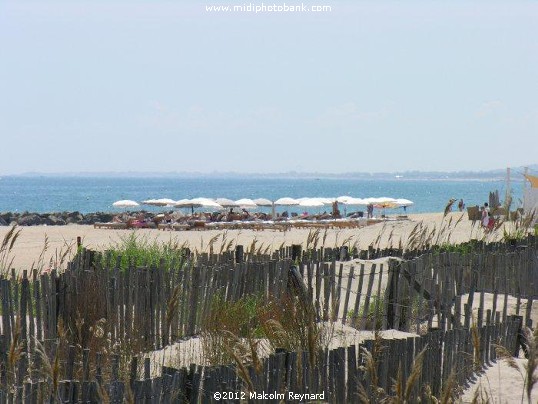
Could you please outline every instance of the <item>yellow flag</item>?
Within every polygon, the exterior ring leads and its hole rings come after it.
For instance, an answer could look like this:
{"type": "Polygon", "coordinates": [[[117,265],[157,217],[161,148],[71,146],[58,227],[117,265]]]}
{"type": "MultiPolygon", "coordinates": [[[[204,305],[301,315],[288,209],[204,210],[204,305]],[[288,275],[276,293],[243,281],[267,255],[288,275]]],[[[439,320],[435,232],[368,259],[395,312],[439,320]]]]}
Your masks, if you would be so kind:
{"type": "Polygon", "coordinates": [[[538,188],[538,177],[529,175],[525,175],[526,179],[531,183],[531,187],[534,188],[538,188]]]}

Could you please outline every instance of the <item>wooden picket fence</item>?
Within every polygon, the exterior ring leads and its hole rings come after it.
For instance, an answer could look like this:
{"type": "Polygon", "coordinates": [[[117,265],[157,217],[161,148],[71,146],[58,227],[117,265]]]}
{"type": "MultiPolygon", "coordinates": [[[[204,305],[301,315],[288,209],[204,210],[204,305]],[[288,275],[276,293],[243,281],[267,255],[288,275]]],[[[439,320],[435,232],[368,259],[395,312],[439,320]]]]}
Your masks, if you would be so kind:
{"type": "MultiPolygon", "coordinates": [[[[237,260],[237,255],[201,255],[194,266],[191,261],[168,268],[161,266],[131,268],[122,272],[117,264],[95,271],[91,265],[91,252],[81,254],[65,273],[32,274],[32,281],[24,274],[21,282],[15,277],[0,280],[1,310],[9,315],[2,318],[0,333],[6,335],[9,344],[17,315],[21,309],[27,313],[28,321],[22,323],[23,333],[40,340],[55,338],[59,319],[72,324],[79,315],[88,319],[87,312],[91,307],[93,322],[105,317],[107,330],[115,338],[121,338],[136,329],[144,334],[148,348],[156,349],[180,337],[196,335],[214,296],[221,295],[226,300],[236,300],[246,294],[257,294],[266,300],[280,297],[286,288],[293,252],[288,248],[271,257],[255,255],[237,260]],[[180,299],[178,312],[166,324],[167,305],[176,288],[180,299]]],[[[483,294],[487,292],[495,294],[492,317],[506,319],[507,295],[518,297],[518,315],[522,299],[527,300],[524,324],[529,324],[531,304],[538,286],[534,281],[537,275],[536,248],[528,247],[509,252],[461,254],[455,253],[429,253],[408,261],[391,261],[387,264],[348,264],[335,261],[335,250],[316,252],[307,260],[302,255],[299,269],[320,319],[340,321],[358,328],[371,328],[370,310],[382,317],[382,328],[419,329],[420,324],[445,328],[457,327],[462,322],[467,328],[471,321],[471,307],[477,292],[483,307],[483,294]],[[332,262],[318,261],[318,257],[326,258],[327,254],[333,257],[332,262]],[[464,294],[470,294],[463,302],[467,308],[461,307],[464,294]]],[[[477,321],[481,324],[488,312],[481,307],[477,321]]]]}
{"type": "MultiPolygon", "coordinates": [[[[266,302],[280,298],[286,293],[293,261],[288,258],[263,260],[258,257],[258,261],[213,260],[208,258],[206,263],[186,261],[181,266],[166,268],[162,266],[137,267],[121,271],[117,265],[109,269],[94,269],[90,266],[72,266],[64,273],[32,274],[31,280],[25,272],[20,280],[15,277],[0,280],[0,308],[4,314],[0,323],[0,333],[10,345],[19,319],[22,340],[55,340],[59,322],[73,330],[78,319],[84,319],[86,328],[105,318],[104,330],[114,340],[120,340],[135,333],[141,336],[145,351],[159,349],[180,338],[198,335],[202,330],[214,298],[220,295],[224,301],[234,301],[246,295],[254,295],[266,302]],[[170,312],[169,303],[175,294],[178,298],[177,311],[170,312]]],[[[481,326],[489,315],[493,323],[506,321],[509,295],[517,297],[516,315],[526,302],[524,325],[530,325],[532,302],[537,297],[538,262],[533,247],[512,252],[461,255],[456,253],[426,254],[409,261],[389,260],[388,264],[302,261],[298,268],[309,298],[314,305],[318,320],[338,321],[358,329],[389,328],[418,332],[422,329],[439,328],[443,330],[461,327],[469,328],[472,321],[472,307],[475,301],[480,302],[475,321],[481,326]],[[484,293],[493,293],[493,307],[485,308],[484,293]]]]}
{"type": "Polygon", "coordinates": [[[66,327],[74,329],[77,319],[83,318],[88,326],[101,319],[105,319],[105,333],[110,333],[112,339],[121,339],[136,333],[143,336],[145,350],[159,349],[181,337],[198,335],[215,296],[221,296],[225,301],[236,300],[245,295],[255,295],[264,300],[277,299],[285,292],[291,260],[284,259],[279,261],[251,262],[232,262],[227,260],[212,264],[203,264],[187,261],[176,267],[134,267],[123,271],[117,266],[107,269],[94,269],[88,266],[71,265],[65,273],[54,272],[38,275],[34,273],[30,281],[26,271],[19,281],[13,272],[11,279],[0,279],[0,295],[2,315],[0,334],[5,336],[7,345],[11,343],[19,319],[27,319],[20,322],[22,340],[49,340],[57,338],[57,326],[61,318],[66,327]],[[177,312],[168,313],[168,304],[175,292],[178,297],[177,312]]]}
{"type": "Polygon", "coordinates": [[[387,305],[385,327],[409,331],[418,329],[418,323],[427,322],[429,328],[434,326],[443,330],[462,327],[469,328],[473,320],[472,308],[478,304],[478,309],[475,314],[475,320],[480,327],[488,317],[492,323],[505,322],[508,314],[509,296],[516,298],[516,314],[519,315],[525,302],[524,325],[531,326],[532,302],[538,298],[538,249],[534,246],[510,252],[476,253],[463,255],[456,253],[427,254],[409,261],[389,261],[389,280],[385,296],[387,305]],[[485,293],[492,295],[492,304],[486,309],[485,293]]]}
{"type": "Polygon", "coordinates": [[[513,353],[517,350],[522,321],[521,317],[514,316],[508,318],[506,323],[487,325],[475,330],[463,329],[431,332],[421,337],[382,340],[377,343],[382,345],[375,350],[376,340],[367,340],[360,344],[318,352],[313,362],[308,352],[292,352],[278,351],[263,360],[259,372],[251,366],[246,367],[246,374],[238,371],[236,365],[216,366],[198,366],[194,364],[187,368],[176,369],[164,367],[159,377],[151,378],[149,358],[145,360],[142,380],[137,379],[137,358],[133,359],[131,375],[125,381],[119,378],[116,365],[110,381],[104,381],[99,364],[93,374],[88,364],[89,353],[84,354],[82,362],[78,363],[72,359],[66,364],[64,373],[55,390],[49,380],[28,380],[22,385],[0,390],[0,403],[37,403],[46,402],[79,403],[98,403],[106,401],[113,403],[133,402],[142,403],[212,403],[217,393],[227,403],[254,402],[298,402],[290,398],[289,393],[317,395],[320,400],[335,403],[358,402],[358,395],[361,390],[375,403],[380,398],[373,386],[373,375],[365,370],[366,352],[377,352],[375,359],[377,386],[389,395],[399,372],[404,386],[412,372],[415,359],[421,351],[425,350],[421,373],[415,382],[410,401],[415,402],[426,394],[426,385],[434,396],[439,396],[451,377],[456,384],[463,387],[477,372],[497,360],[496,343],[513,353]],[[275,399],[259,400],[262,393],[274,394],[275,399]],[[81,379],[74,379],[73,374],[82,374],[81,379]]]}
{"type": "MultiPolygon", "coordinates": [[[[384,253],[394,257],[407,256],[411,259],[391,259],[386,262],[354,262],[347,246],[304,251],[298,246],[289,246],[267,254],[245,251],[239,245],[236,250],[217,254],[185,254],[185,259],[168,265],[163,262],[120,269],[120,258],[114,263],[92,251],[82,250],[63,273],[24,273],[19,279],[13,270],[10,278],[0,278],[0,386],[4,399],[31,400],[50,394],[50,384],[31,372],[37,345],[43,345],[49,358],[53,358],[58,346],[59,330],[63,327],[83,341],[102,318],[102,331],[114,342],[138,336],[142,351],[147,352],[162,348],[179,339],[200,335],[216,295],[228,302],[253,294],[266,303],[290,293],[290,283],[297,282],[314,307],[317,320],[340,322],[358,329],[397,329],[428,334],[400,348],[387,348],[387,363],[404,355],[406,364],[420,349],[422,341],[428,341],[428,351],[439,344],[454,344],[452,352],[471,352],[469,332],[473,319],[472,306],[479,299],[476,322],[485,343],[483,349],[493,355],[489,342],[499,341],[514,350],[517,344],[514,339],[522,325],[531,326],[532,301],[537,298],[538,246],[534,237],[514,244],[481,244],[469,254],[428,251],[405,252],[396,250],[368,251],[368,258],[384,253]],[[508,313],[508,294],[517,298],[516,316],[526,302],[525,314],[516,321],[508,313]],[[15,343],[22,353],[15,369],[8,370],[10,349],[15,343]],[[493,293],[493,306],[486,309],[484,293],[493,293]]],[[[135,375],[127,386],[118,378],[119,359],[101,366],[111,366],[108,385],[99,373],[100,353],[85,350],[80,364],[76,365],[74,352],[62,352],[63,367],[68,369],[60,390],[65,402],[88,402],[105,393],[121,402],[129,394],[146,395],[156,402],[171,399],[164,395],[175,391],[204,400],[196,386],[202,385],[205,392],[232,385],[239,388],[237,372],[228,366],[218,370],[196,366],[187,370],[164,370],[161,378],[137,381],[135,375]],[[78,366],[82,368],[74,378],[73,369],[78,366]],[[96,374],[91,376],[90,363],[96,374]]],[[[251,374],[257,390],[286,386],[304,392],[331,392],[330,383],[346,383],[344,399],[351,398],[359,385],[347,377],[357,370],[361,360],[357,346],[354,355],[345,353],[345,377],[333,377],[336,368],[342,365],[342,349],[316,356],[327,360],[317,366],[304,362],[302,353],[281,353],[264,361],[268,374],[251,374]],[[293,372],[311,377],[298,386],[290,384],[293,372]],[[276,368],[281,368],[283,357],[285,380],[271,378],[276,368]],[[299,366],[308,366],[308,371],[295,369],[299,366]],[[286,368],[295,359],[297,367],[286,368]]],[[[448,370],[437,379],[428,380],[430,373],[423,376],[434,392],[439,392],[448,375],[448,370]]],[[[442,364],[468,369],[470,364],[452,355],[442,364]]],[[[388,384],[396,365],[391,362],[381,379],[388,384]]],[[[334,402],[341,402],[341,385],[334,387],[334,402]]],[[[438,359],[443,353],[427,354],[438,359]]]]}

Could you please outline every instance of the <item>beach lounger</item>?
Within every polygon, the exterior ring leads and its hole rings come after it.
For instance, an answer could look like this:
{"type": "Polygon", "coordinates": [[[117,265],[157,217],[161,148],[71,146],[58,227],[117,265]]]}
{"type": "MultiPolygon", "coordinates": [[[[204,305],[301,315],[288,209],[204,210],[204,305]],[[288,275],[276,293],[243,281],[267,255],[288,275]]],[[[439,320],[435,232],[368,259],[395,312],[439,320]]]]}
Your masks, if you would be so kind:
{"type": "Polygon", "coordinates": [[[171,225],[172,229],[172,230],[179,231],[183,231],[188,230],[192,227],[191,226],[185,223],[174,223],[171,225]]]}
{"type": "Polygon", "coordinates": [[[98,222],[94,223],[94,228],[115,229],[127,229],[128,227],[127,223],[117,222],[107,222],[105,223],[98,222]]]}
{"type": "Polygon", "coordinates": [[[475,221],[477,220],[481,220],[481,213],[478,206],[472,206],[467,208],[468,216],[469,220],[475,221]]]}
{"type": "Polygon", "coordinates": [[[194,221],[191,226],[190,229],[195,230],[204,230],[206,226],[206,222],[202,221],[194,221]]]}

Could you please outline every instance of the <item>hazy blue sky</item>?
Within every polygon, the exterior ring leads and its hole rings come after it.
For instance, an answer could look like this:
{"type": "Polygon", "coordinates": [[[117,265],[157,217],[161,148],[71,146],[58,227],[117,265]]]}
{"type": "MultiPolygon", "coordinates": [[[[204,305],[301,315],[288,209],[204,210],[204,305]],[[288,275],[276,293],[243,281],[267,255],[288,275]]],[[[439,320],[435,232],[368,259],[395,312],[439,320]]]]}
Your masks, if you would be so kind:
{"type": "MultiPolygon", "coordinates": [[[[538,2],[410,1],[304,1],[304,5],[331,5],[331,13],[206,13],[206,4],[261,5],[262,1],[197,2],[169,1],[16,1],[0,1],[0,173],[88,171],[198,171],[279,172],[292,170],[324,172],[487,169],[538,163],[538,2]]],[[[299,5],[300,1],[285,0],[286,5],[299,5]]]]}

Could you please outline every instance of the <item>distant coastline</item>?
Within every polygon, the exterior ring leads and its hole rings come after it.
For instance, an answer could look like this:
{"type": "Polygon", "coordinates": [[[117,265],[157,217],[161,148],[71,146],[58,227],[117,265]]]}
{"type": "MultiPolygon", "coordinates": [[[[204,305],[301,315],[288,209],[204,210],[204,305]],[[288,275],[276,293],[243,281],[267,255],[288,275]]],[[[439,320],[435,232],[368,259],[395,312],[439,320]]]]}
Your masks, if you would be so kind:
{"type": "MultiPolygon", "coordinates": [[[[0,174],[0,177],[9,178],[31,178],[35,177],[56,178],[183,178],[234,178],[293,179],[321,179],[325,180],[332,179],[343,180],[347,179],[366,180],[390,180],[407,181],[411,180],[462,181],[483,181],[488,180],[495,181],[506,180],[506,168],[483,171],[412,171],[378,172],[374,173],[364,172],[333,173],[303,172],[290,171],[279,173],[249,173],[227,172],[138,172],[134,171],[122,172],[56,172],[52,173],[30,172],[15,174],[0,174]]],[[[511,180],[516,182],[523,181],[524,167],[511,167],[511,180]]],[[[526,166],[530,172],[538,172],[538,163],[526,166]]]]}

